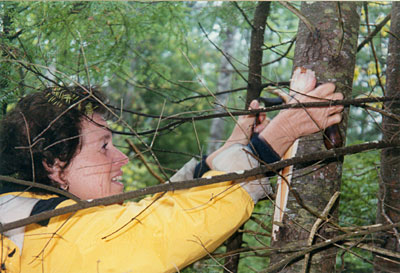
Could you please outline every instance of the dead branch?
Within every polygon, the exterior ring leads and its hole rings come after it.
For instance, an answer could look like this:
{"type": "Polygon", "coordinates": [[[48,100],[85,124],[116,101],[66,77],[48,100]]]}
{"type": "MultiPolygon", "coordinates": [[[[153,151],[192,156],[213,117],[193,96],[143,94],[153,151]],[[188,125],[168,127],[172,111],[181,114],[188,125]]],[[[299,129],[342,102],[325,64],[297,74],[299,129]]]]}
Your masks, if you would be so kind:
{"type": "Polygon", "coordinates": [[[264,270],[259,273],[264,273],[275,272],[291,262],[297,259],[302,257],[308,253],[327,247],[331,245],[353,237],[357,237],[375,233],[377,232],[389,230],[393,228],[400,227],[400,222],[397,223],[376,227],[363,231],[358,231],[346,234],[340,235],[330,239],[326,240],[311,247],[309,247],[294,254],[271,266],[265,270],[264,270]]]}
{"type": "MultiPolygon", "coordinates": [[[[286,109],[296,108],[319,107],[340,105],[349,106],[355,106],[364,108],[369,107],[366,103],[372,103],[390,101],[399,101],[400,99],[399,97],[371,97],[369,98],[364,98],[343,100],[339,101],[339,100],[324,102],[313,102],[298,104],[291,104],[277,105],[265,108],[254,110],[249,110],[231,111],[228,113],[217,113],[206,115],[179,117],[176,115],[170,116],[166,116],[163,120],[173,119],[177,120],[168,124],[162,127],[157,130],[155,129],[139,132],[132,133],[128,132],[123,132],[112,130],[112,132],[116,134],[127,135],[145,135],[166,130],[172,130],[177,127],[181,125],[185,122],[190,122],[193,120],[204,120],[223,117],[244,115],[255,114],[265,112],[271,112],[286,109]]],[[[209,112],[214,111],[213,109],[202,111],[205,112],[209,112]]],[[[385,111],[379,111],[381,114],[386,115],[385,111]]],[[[154,118],[161,118],[158,116],[154,116],[154,118]]],[[[368,109],[374,110],[372,107],[368,109]]],[[[393,117],[393,114],[389,114],[389,115],[393,117]]],[[[112,108],[119,109],[114,107],[112,108]]]]}
{"type": "MultiPolygon", "coordinates": [[[[169,191],[173,191],[208,185],[228,181],[242,182],[249,177],[263,177],[265,173],[273,171],[274,173],[286,166],[302,163],[313,162],[317,160],[337,158],[342,156],[354,154],[361,152],[392,147],[396,147],[400,146],[400,141],[378,141],[334,149],[326,151],[322,151],[285,160],[248,170],[241,173],[230,173],[216,176],[171,183],[165,183],[160,185],[152,186],[137,190],[88,201],[83,200],[77,204],[45,212],[16,221],[5,224],[0,226],[0,233],[19,227],[38,222],[57,216],[77,211],[78,210],[103,205],[107,205],[119,203],[125,200],[141,197],[146,195],[169,191]]],[[[10,177],[0,176],[0,180],[10,181],[10,177]]],[[[39,184],[30,182],[31,187],[39,184]]]]}
{"type": "MultiPolygon", "coordinates": [[[[363,243],[359,243],[355,245],[355,247],[369,251],[375,253],[382,255],[388,256],[393,258],[400,259],[400,253],[396,252],[386,249],[378,247],[377,246],[363,243]]],[[[351,242],[345,242],[344,245],[349,246],[354,244],[351,242]]]]}
{"type": "Polygon", "coordinates": [[[81,202],[81,199],[80,199],[74,195],[68,192],[55,187],[35,182],[27,181],[22,180],[7,176],[0,175],[0,182],[2,181],[16,184],[23,185],[28,187],[39,188],[55,194],[57,194],[61,196],[64,196],[77,202],[81,202]]]}
{"type": "MultiPolygon", "coordinates": [[[[262,89],[272,86],[276,87],[281,86],[289,86],[290,83],[288,82],[272,82],[270,83],[265,83],[261,85],[262,89]]],[[[228,93],[235,93],[235,92],[247,90],[247,87],[242,87],[234,89],[222,91],[214,93],[213,95],[216,96],[228,93]]],[[[209,94],[204,94],[206,95],[200,95],[188,97],[182,99],[177,101],[174,101],[174,103],[178,103],[189,100],[194,99],[201,98],[205,98],[213,96],[209,94]]]]}
{"type": "Polygon", "coordinates": [[[156,173],[151,169],[140,150],[136,147],[136,145],[129,139],[124,140],[128,143],[128,144],[138,156],[139,158],[153,177],[154,177],[161,183],[165,183],[165,180],[163,179],[156,173]]]}
{"type": "Polygon", "coordinates": [[[252,29],[255,30],[255,27],[254,26],[249,19],[243,9],[241,9],[241,8],[238,4],[238,3],[234,1],[233,3],[232,1],[232,3],[239,11],[242,15],[245,20],[252,29]]]}
{"type": "MultiPolygon", "coordinates": [[[[321,223],[325,220],[329,213],[329,212],[335,203],[340,194],[340,192],[335,192],[335,193],[331,198],[322,213],[320,218],[317,219],[312,228],[308,239],[307,246],[311,246],[314,240],[315,235],[321,223]]],[[[307,253],[305,256],[303,269],[302,273],[307,273],[310,256],[310,253],[307,253]]]]}
{"type": "Polygon", "coordinates": [[[246,78],[240,72],[232,62],[231,60],[224,51],[220,48],[211,40],[206,32],[200,23],[198,23],[201,30],[204,34],[210,43],[223,55],[238,75],[247,83],[248,83],[246,78]]]}
{"type": "Polygon", "coordinates": [[[292,38],[293,39],[289,41],[290,43],[289,47],[287,49],[284,54],[283,54],[279,57],[276,59],[266,63],[262,64],[262,66],[267,66],[276,62],[278,62],[284,58],[288,55],[290,51],[293,46],[296,39],[296,36],[292,38]]]}
{"type": "MultiPolygon", "coordinates": [[[[375,63],[376,76],[377,76],[379,84],[383,92],[384,95],[385,93],[385,89],[383,84],[381,78],[379,71],[379,63],[378,58],[376,53],[374,44],[372,38],[369,42],[371,46],[371,51],[372,51],[375,63]]],[[[368,10],[368,3],[364,2],[364,8],[366,21],[368,33],[370,33],[369,19],[368,10]]]]}
{"type": "Polygon", "coordinates": [[[357,52],[359,51],[375,37],[381,30],[391,18],[391,13],[389,13],[376,27],[373,31],[369,33],[367,37],[359,44],[357,48],[357,52]]]}
{"type": "Polygon", "coordinates": [[[299,10],[287,2],[285,1],[279,1],[279,3],[285,7],[298,17],[307,27],[310,31],[313,34],[317,32],[317,28],[302,14],[299,10]]]}

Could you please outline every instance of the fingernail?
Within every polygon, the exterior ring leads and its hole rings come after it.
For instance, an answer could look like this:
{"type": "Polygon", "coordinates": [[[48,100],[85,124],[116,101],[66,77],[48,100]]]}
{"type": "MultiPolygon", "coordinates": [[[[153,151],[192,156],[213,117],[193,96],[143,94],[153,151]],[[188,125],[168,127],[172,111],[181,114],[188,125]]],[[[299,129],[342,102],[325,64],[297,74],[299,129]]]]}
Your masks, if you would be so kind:
{"type": "Polygon", "coordinates": [[[259,105],[259,102],[257,100],[253,100],[250,104],[250,108],[255,109],[257,109],[259,105]]]}

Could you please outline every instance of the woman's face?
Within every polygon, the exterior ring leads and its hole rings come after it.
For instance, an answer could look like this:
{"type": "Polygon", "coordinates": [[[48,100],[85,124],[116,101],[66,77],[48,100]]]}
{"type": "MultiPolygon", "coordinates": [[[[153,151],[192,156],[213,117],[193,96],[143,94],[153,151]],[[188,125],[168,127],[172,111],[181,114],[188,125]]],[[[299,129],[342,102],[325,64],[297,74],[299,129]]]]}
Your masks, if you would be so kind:
{"type": "MultiPolygon", "coordinates": [[[[129,160],[127,156],[117,149],[112,142],[112,135],[110,131],[86,119],[81,122],[82,130],[81,147],[76,156],[71,160],[70,164],[64,171],[62,175],[62,181],[65,181],[69,186],[69,192],[84,200],[105,197],[123,192],[123,184],[119,181],[123,175],[121,167],[127,164],[129,160]]],[[[107,128],[107,122],[98,114],[93,114],[93,120],[97,123],[107,128]]]]}

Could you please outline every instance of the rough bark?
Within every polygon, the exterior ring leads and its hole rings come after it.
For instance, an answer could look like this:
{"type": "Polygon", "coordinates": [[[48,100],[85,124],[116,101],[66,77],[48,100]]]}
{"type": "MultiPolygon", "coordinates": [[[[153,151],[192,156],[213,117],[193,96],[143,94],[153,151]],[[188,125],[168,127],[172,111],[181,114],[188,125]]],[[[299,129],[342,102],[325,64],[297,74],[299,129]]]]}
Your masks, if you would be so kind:
{"type": "MultiPolygon", "coordinates": [[[[223,138],[225,130],[225,123],[223,118],[217,118],[212,120],[210,130],[209,145],[208,143],[207,155],[214,151],[218,149],[221,145],[221,141],[223,138]]],[[[232,68],[226,57],[222,55],[221,60],[221,66],[219,75],[218,80],[218,92],[231,89],[232,75],[232,68]]],[[[229,27],[225,32],[226,38],[222,45],[222,50],[227,53],[227,56],[231,56],[233,52],[234,41],[233,39],[234,33],[229,27]]],[[[224,112],[224,105],[226,104],[229,94],[225,93],[217,96],[216,104],[215,108],[216,112],[224,112]]]]}
{"type": "MultiPolygon", "coordinates": [[[[346,98],[351,94],[359,25],[358,2],[302,2],[301,13],[316,29],[315,33],[310,32],[309,28],[300,21],[296,43],[294,67],[301,66],[313,69],[316,73],[318,83],[331,81],[336,83],[336,92],[342,92],[346,98]]],[[[322,212],[332,195],[340,189],[342,168],[341,160],[325,164],[317,164],[310,167],[296,165],[292,182],[292,189],[298,193],[304,204],[318,212],[322,212]]],[[[277,241],[272,243],[272,247],[295,246],[300,247],[306,245],[312,227],[317,219],[297,202],[291,191],[283,221],[284,226],[280,228],[277,237],[277,241]]],[[[307,272],[335,272],[336,248],[328,248],[322,251],[312,254],[307,272]]],[[[324,149],[322,133],[318,133],[301,139],[296,156],[312,153],[324,149]]],[[[281,272],[300,272],[304,269],[303,258],[286,266],[281,272]]],[[[335,235],[326,231],[327,224],[322,226],[317,233],[325,238],[333,237],[335,235]]],[[[345,130],[347,126],[347,112],[345,112],[344,118],[339,127],[343,138],[345,137],[345,130]]],[[[271,266],[284,258],[282,253],[271,258],[271,266]]],[[[332,216],[337,216],[338,203],[331,210],[332,216]]]]}
{"type": "MultiPolygon", "coordinates": [[[[251,101],[259,97],[262,90],[261,80],[262,68],[262,62],[263,52],[262,47],[264,43],[264,35],[266,23],[270,8],[270,2],[258,2],[255,11],[252,27],[249,60],[249,67],[248,82],[246,100],[246,109],[247,109],[251,101]]],[[[240,255],[234,255],[226,258],[224,272],[237,272],[239,263],[240,255]]],[[[235,250],[240,248],[242,243],[242,233],[235,233],[227,242],[226,247],[228,252],[235,250]]]]}
{"type": "MultiPolygon", "coordinates": [[[[400,148],[388,148],[382,150],[381,157],[381,176],[377,216],[377,223],[386,224],[400,222],[400,148]]],[[[400,23],[400,2],[393,2],[391,14],[391,23],[390,32],[395,35],[389,36],[389,42],[386,75],[387,79],[385,90],[386,90],[386,96],[395,96],[400,97],[400,23]]],[[[377,237],[380,241],[379,246],[395,252],[400,252],[400,240],[399,229],[394,229],[385,233],[380,233],[377,237]]],[[[400,260],[395,261],[391,258],[380,256],[374,256],[374,272],[400,272],[400,260]]],[[[382,121],[383,135],[383,140],[400,140],[399,131],[400,121],[384,116],[382,121]]],[[[383,105],[386,111],[399,115],[400,113],[400,103],[396,102],[388,102],[383,105]]]]}

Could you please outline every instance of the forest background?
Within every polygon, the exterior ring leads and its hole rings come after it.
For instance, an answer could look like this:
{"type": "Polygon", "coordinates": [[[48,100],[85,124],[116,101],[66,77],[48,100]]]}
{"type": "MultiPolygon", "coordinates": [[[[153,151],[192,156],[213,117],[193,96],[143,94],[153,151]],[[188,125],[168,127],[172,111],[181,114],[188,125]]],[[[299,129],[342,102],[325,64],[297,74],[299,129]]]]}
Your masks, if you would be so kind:
{"type": "MultiPolygon", "coordinates": [[[[47,86],[79,84],[100,86],[108,96],[117,116],[111,126],[117,133],[115,142],[130,158],[130,164],[124,167],[124,179],[127,192],[160,183],[158,177],[165,180],[192,157],[200,158],[213,150],[227,138],[237,119],[237,113],[246,108],[251,90],[250,51],[260,2],[0,2],[0,44],[1,48],[0,75],[0,118],[13,108],[18,98],[47,86]],[[129,138],[142,152],[144,159],[140,160],[125,140],[129,138]],[[224,116],[216,121],[214,113],[224,116]],[[158,174],[152,174],[148,168],[158,174]]],[[[385,98],[389,39],[400,35],[390,31],[392,2],[361,2],[351,7],[360,17],[358,32],[352,89],[347,99],[385,98]]],[[[348,230],[366,230],[377,222],[378,207],[382,196],[379,189],[381,178],[381,151],[376,148],[345,156],[341,169],[340,204],[331,221],[348,230]]],[[[302,16],[302,2],[270,2],[263,27],[261,78],[260,96],[274,98],[270,90],[278,87],[287,92],[295,60],[295,48],[300,22],[307,22],[302,16]]],[[[243,237],[240,247],[240,263],[230,271],[246,272],[260,272],[270,265],[270,252],[273,203],[266,200],[258,203],[252,217],[240,231],[243,237]]],[[[378,254],[398,263],[399,257],[390,252],[376,252],[385,248],[384,244],[374,242],[376,235],[373,231],[353,241],[341,240],[335,257],[335,267],[338,272],[372,272],[378,254]],[[371,243],[376,250],[367,247],[371,243]]],[[[345,146],[349,146],[382,140],[382,99],[367,103],[346,104],[345,146]]],[[[230,272],[222,265],[231,254],[224,254],[227,246],[222,246],[213,254],[182,272],[230,272]]],[[[346,4],[320,2],[335,13],[346,8],[346,4]]],[[[275,108],[266,108],[267,115],[271,118],[276,114],[275,108]]],[[[391,236],[398,235],[395,227],[387,230],[391,236]]],[[[312,263],[306,270],[313,271],[312,263]]],[[[396,223],[392,218],[387,224],[396,223]]],[[[398,203],[391,206],[399,208],[398,203]]]]}

